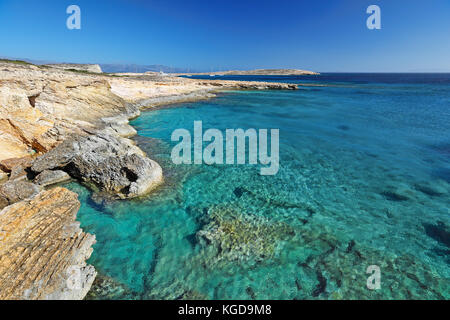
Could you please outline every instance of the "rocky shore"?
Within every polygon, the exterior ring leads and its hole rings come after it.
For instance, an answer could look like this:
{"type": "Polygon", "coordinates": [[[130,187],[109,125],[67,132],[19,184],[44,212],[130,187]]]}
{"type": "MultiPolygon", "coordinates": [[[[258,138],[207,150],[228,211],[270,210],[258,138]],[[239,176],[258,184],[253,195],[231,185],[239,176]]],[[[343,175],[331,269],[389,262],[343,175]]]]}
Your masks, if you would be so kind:
{"type": "Polygon", "coordinates": [[[130,139],[136,132],[128,123],[129,119],[139,116],[141,109],[154,107],[164,104],[212,98],[215,91],[223,89],[278,90],[295,90],[297,86],[291,84],[187,79],[157,75],[141,75],[125,76],[98,74],[85,70],[64,70],[58,67],[0,62],[0,295],[0,299],[82,299],[87,293],[96,275],[94,268],[86,265],[96,238],[82,231],[76,221],[76,214],[79,208],[78,195],[55,185],[73,178],[98,193],[121,199],[127,199],[146,195],[163,183],[163,171],[159,164],[152,160],[130,139]],[[78,278],[74,287],[67,284],[73,279],[73,269],[78,278]]]}

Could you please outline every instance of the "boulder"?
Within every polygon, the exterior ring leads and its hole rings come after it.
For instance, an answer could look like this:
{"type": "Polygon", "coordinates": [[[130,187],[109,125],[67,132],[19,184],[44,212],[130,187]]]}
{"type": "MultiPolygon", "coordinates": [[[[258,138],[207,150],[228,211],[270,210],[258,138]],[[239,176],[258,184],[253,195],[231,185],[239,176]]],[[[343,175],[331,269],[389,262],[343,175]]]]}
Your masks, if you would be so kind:
{"type": "Polygon", "coordinates": [[[1,194],[0,195],[0,210],[1,210],[10,204],[9,203],[9,202],[7,198],[1,194]]]}
{"type": "Polygon", "coordinates": [[[34,180],[34,183],[43,187],[67,181],[71,179],[69,175],[65,172],[61,170],[45,170],[39,174],[34,180]]]}
{"type": "Polygon", "coordinates": [[[40,192],[39,186],[24,180],[11,180],[6,183],[0,186],[0,195],[7,199],[9,204],[11,204],[30,198],[34,196],[40,192]]]}

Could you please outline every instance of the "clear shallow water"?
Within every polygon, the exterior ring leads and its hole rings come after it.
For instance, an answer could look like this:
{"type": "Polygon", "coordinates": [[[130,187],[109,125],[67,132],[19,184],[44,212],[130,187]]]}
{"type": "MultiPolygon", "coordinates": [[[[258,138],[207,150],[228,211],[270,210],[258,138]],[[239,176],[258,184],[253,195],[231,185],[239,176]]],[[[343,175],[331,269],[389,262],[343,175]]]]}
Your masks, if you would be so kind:
{"type": "MultiPolygon", "coordinates": [[[[96,234],[97,241],[90,261],[101,275],[89,298],[140,299],[361,299],[450,298],[450,223],[450,75],[413,76],[409,75],[333,75],[313,78],[310,82],[333,84],[329,87],[306,87],[297,91],[251,91],[229,92],[209,101],[178,105],[177,107],[148,112],[132,122],[139,134],[136,140],[144,151],[163,166],[167,181],[157,192],[146,198],[132,201],[100,201],[83,187],[73,183],[69,187],[79,193],[82,206],[78,216],[84,230],[96,234]],[[258,166],[202,165],[175,166],[170,162],[171,134],[174,129],[185,128],[192,131],[194,120],[202,120],[204,131],[208,128],[280,128],[280,170],[276,176],[260,176],[258,166]],[[377,264],[381,270],[381,290],[373,291],[366,288],[366,268],[377,264]]],[[[245,77],[250,80],[280,81],[280,77],[245,77]]],[[[304,82],[296,77],[282,77],[281,81],[304,82]]]]}

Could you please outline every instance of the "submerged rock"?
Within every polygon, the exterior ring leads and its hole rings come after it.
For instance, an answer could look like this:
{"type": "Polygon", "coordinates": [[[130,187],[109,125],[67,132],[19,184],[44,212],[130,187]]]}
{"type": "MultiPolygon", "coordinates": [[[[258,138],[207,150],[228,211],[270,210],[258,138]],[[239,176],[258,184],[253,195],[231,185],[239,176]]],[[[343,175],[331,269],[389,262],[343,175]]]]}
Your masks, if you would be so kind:
{"type": "Polygon", "coordinates": [[[12,172],[14,168],[18,167],[22,167],[26,168],[31,166],[32,158],[28,156],[27,157],[15,158],[6,159],[1,161],[0,162],[0,169],[6,172],[12,172]]]}
{"type": "Polygon", "coordinates": [[[34,196],[40,192],[40,188],[36,185],[27,181],[19,180],[11,180],[6,183],[0,186],[0,197],[2,197],[8,201],[8,204],[13,204],[22,200],[30,198],[34,196]]]}
{"type": "Polygon", "coordinates": [[[0,216],[1,236],[0,247],[0,299],[14,300],[19,299],[44,300],[49,299],[82,299],[88,291],[96,275],[95,269],[84,262],[90,257],[92,250],[91,246],[95,243],[95,237],[82,231],[75,220],[80,204],[75,193],[63,188],[57,188],[42,192],[30,200],[21,201],[2,210],[0,216]]]}
{"type": "Polygon", "coordinates": [[[427,235],[442,244],[450,248],[450,227],[443,222],[442,221],[438,221],[434,226],[434,224],[424,223],[423,226],[427,235]]]}
{"type": "Polygon", "coordinates": [[[48,170],[63,170],[75,178],[83,182],[97,191],[113,193],[121,198],[132,198],[146,194],[163,182],[162,168],[156,162],[146,157],[144,153],[129,140],[104,133],[98,133],[87,136],[81,136],[64,142],[54,149],[35,160],[31,168],[33,172],[38,173],[48,170]]]}
{"type": "Polygon", "coordinates": [[[50,185],[59,183],[70,180],[70,176],[65,172],[61,170],[54,170],[56,171],[49,170],[45,170],[39,174],[34,180],[34,183],[41,186],[48,186],[50,185]]]}

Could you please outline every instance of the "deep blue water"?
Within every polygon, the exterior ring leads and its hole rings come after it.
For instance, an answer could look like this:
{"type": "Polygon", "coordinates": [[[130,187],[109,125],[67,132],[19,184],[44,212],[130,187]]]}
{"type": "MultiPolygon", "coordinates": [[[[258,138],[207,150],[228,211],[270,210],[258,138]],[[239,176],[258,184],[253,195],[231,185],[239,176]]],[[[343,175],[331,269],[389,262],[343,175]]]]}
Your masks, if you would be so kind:
{"type": "Polygon", "coordinates": [[[91,298],[150,299],[200,298],[207,299],[433,299],[450,297],[450,222],[450,74],[325,74],[311,77],[216,77],[223,79],[240,79],[315,84],[295,91],[228,91],[209,101],[182,104],[175,107],[145,112],[132,123],[140,134],[135,139],[143,150],[162,165],[166,178],[165,184],[156,192],[146,198],[132,201],[99,201],[86,189],[76,184],[69,185],[79,193],[82,206],[78,216],[84,230],[96,234],[97,241],[90,261],[109,285],[94,288],[91,298]],[[261,176],[256,165],[174,165],[170,159],[171,148],[176,144],[170,141],[172,130],[183,127],[193,132],[193,123],[202,119],[204,128],[280,129],[280,170],[276,176],[261,176]],[[369,290],[366,285],[369,265],[379,265],[381,273],[381,290],[369,290]]]}

